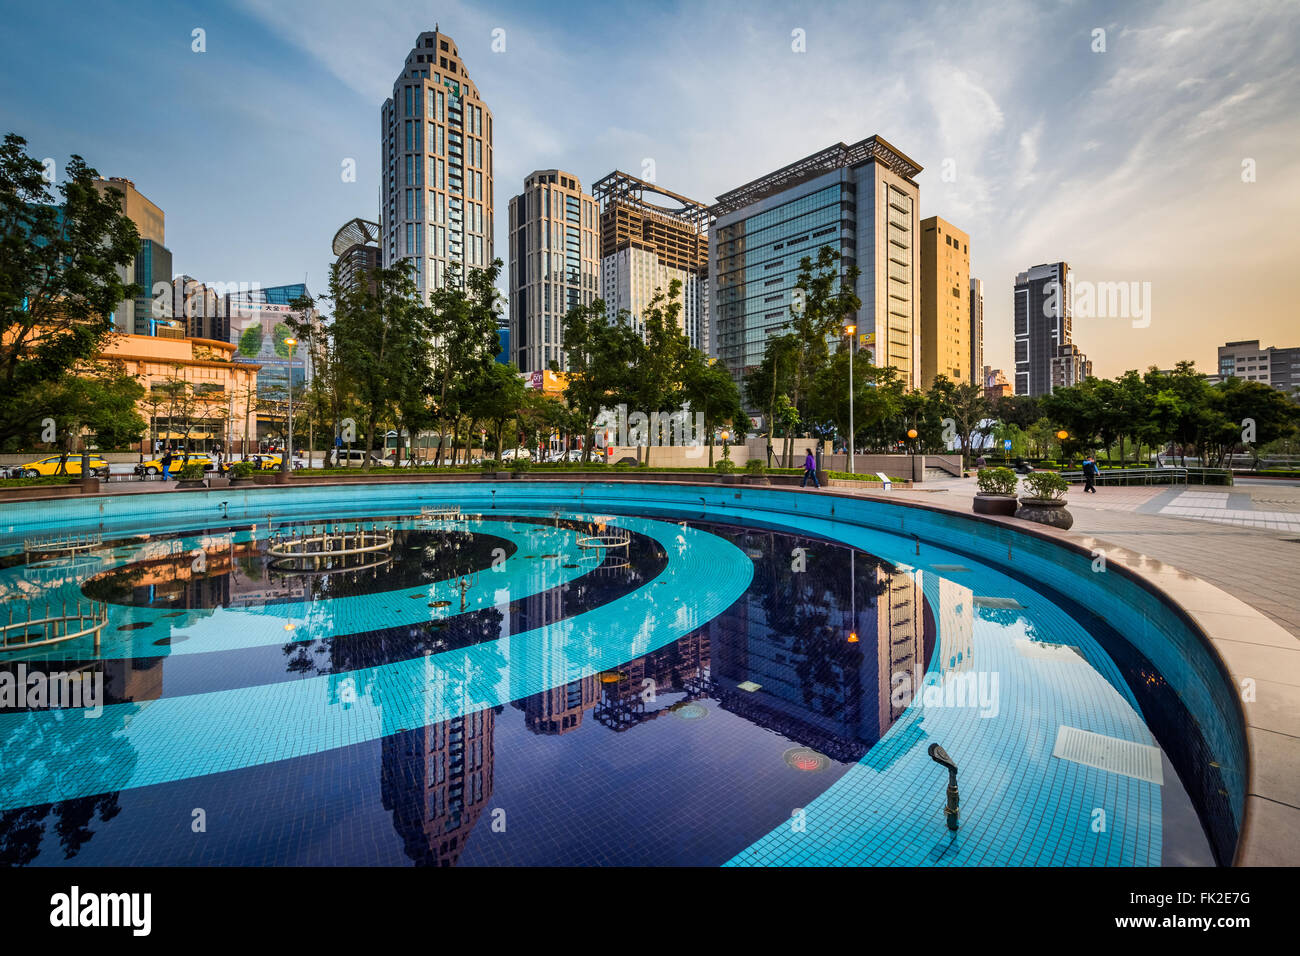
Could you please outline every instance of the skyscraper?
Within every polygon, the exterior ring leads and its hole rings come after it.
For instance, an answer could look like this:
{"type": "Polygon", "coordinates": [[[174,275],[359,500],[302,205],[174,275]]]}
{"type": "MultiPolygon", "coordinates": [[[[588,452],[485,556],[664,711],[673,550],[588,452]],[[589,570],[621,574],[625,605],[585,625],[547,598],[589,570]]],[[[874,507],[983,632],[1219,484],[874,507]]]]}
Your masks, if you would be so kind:
{"type": "Polygon", "coordinates": [[[658,290],[667,295],[674,280],[682,282],[679,326],[694,347],[709,351],[708,290],[708,242],[705,230],[708,213],[708,206],[655,185],[651,182],[616,170],[593,185],[593,195],[600,205],[601,296],[608,307],[611,318],[626,310],[632,326],[642,333],[644,311],[658,290]]]}
{"type": "Polygon", "coordinates": [[[982,279],[970,278],[970,358],[969,383],[984,386],[983,313],[984,307],[983,286],[982,279]]]}
{"type": "Polygon", "coordinates": [[[388,267],[405,258],[412,263],[414,278],[422,299],[427,302],[429,292],[445,285],[453,273],[462,287],[469,268],[483,268],[493,261],[493,146],[492,115],[469,76],[454,41],[435,27],[435,31],[420,33],[381,111],[381,169],[382,173],[380,237],[382,262],[388,267]]]}
{"type": "Polygon", "coordinates": [[[583,192],[577,177],[560,169],[536,170],[525,179],[523,192],[509,200],[509,355],[522,371],[546,370],[553,360],[563,370],[562,319],[567,311],[577,305],[586,305],[598,296],[599,283],[596,200],[583,192]]]}
{"type": "Polygon", "coordinates": [[[1017,276],[1014,289],[1015,395],[1035,395],[1050,394],[1054,388],[1076,384],[1091,373],[1091,364],[1072,342],[1072,310],[1068,264],[1064,262],[1037,265],[1017,276]]]}
{"type": "Polygon", "coordinates": [[[840,268],[857,265],[861,272],[855,288],[862,309],[846,319],[857,324],[861,342],[876,364],[895,367],[904,383],[914,388],[920,381],[919,333],[920,329],[918,231],[919,188],[914,179],[923,168],[877,135],[850,145],[839,143],[719,196],[712,210],[709,256],[714,352],[738,379],[761,362],[767,337],[780,333],[790,318],[791,294],[804,256],[816,259],[819,248],[828,244],[841,255],[840,268]]]}
{"type": "Polygon", "coordinates": [[[969,256],[969,236],[936,215],[920,222],[921,269],[920,278],[921,332],[921,386],[928,389],[940,374],[956,384],[969,380],[971,337],[969,256]]]}
{"type": "Polygon", "coordinates": [[[120,302],[114,314],[114,322],[119,331],[130,334],[153,335],[163,328],[184,335],[183,328],[172,328],[172,255],[165,245],[165,217],[162,209],[136,190],[132,180],[119,177],[97,179],[94,184],[100,193],[116,192],[120,197],[120,209],[136,226],[140,239],[140,250],[132,264],[119,270],[122,281],[139,285],[142,291],[137,298],[120,302]]]}
{"type": "Polygon", "coordinates": [[[355,289],[365,282],[365,275],[380,267],[379,224],[356,217],[341,227],[335,235],[332,244],[332,251],[336,258],[339,287],[343,289],[355,289]]]}

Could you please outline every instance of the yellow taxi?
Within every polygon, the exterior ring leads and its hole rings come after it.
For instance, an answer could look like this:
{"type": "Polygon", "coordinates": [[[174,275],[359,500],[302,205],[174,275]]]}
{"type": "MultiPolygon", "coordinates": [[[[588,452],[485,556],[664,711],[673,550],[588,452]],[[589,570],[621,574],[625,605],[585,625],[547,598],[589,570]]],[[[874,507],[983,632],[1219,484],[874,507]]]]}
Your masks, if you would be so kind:
{"type": "MultiPolygon", "coordinates": [[[[179,453],[173,453],[170,468],[173,475],[177,473],[186,465],[201,464],[205,471],[215,471],[217,467],[216,461],[209,455],[202,453],[190,453],[187,457],[179,453]]],[[[155,459],[143,462],[135,467],[136,473],[152,476],[161,474],[163,470],[161,455],[155,459]]]]}
{"type": "MultiPolygon", "coordinates": [[[[81,476],[82,460],[80,453],[70,453],[65,462],[61,473],[59,469],[61,456],[55,455],[36,460],[19,466],[20,477],[31,478],[64,474],[71,476],[81,476]]],[[[107,478],[110,470],[107,461],[96,455],[91,455],[89,461],[91,473],[98,477],[107,478]]]]}

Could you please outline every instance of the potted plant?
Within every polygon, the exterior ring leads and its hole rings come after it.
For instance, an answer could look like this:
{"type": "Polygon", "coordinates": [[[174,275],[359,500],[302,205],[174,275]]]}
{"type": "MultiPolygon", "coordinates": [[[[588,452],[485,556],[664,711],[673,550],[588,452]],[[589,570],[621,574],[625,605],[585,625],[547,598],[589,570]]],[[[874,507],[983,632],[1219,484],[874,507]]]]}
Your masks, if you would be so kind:
{"type": "Polygon", "coordinates": [[[500,467],[500,462],[492,458],[485,458],[480,462],[481,476],[482,480],[495,480],[498,476],[498,471],[500,467]]]}
{"type": "Polygon", "coordinates": [[[973,512],[981,514],[1007,516],[1014,516],[1017,508],[1017,477],[1014,471],[1005,467],[981,468],[977,474],[978,491],[973,501],[973,512]]]}
{"type": "Polygon", "coordinates": [[[531,459],[523,456],[517,456],[511,461],[510,468],[510,473],[512,478],[518,479],[533,466],[531,459]]]}
{"type": "Polygon", "coordinates": [[[196,488],[202,488],[206,486],[204,466],[200,463],[193,463],[184,465],[178,472],[177,489],[196,488]]]}
{"type": "Polygon", "coordinates": [[[762,459],[754,458],[747,461],[745,468],[746,474],[743,481],[748,484],[771,485],[770,479],[766,477],[766,469],[762,459]]]}
{"type": "Polygon", "coordinates": [[[228,468],[227,473],[232,486],[250,485],[255,483],[253,478],[254,467],[252,462],[244,461],[232,462],[228,468]]]}
{"type": "Polygon", "coordinates": [[[1065,496],[1069,483],[1055,471],[1040,471],[1025,476],[1022,480],[1029,494],[1020,498],[1020,506],[1016,512],[1016,517],[1066,530],[1072,526],[1073,520],[1071,513],[1064,507],[1067,503],[1065,496]]]}
{"type": "Polygon", "coordinates": [[[719,477],[716,480],[721,483],[733,484],[737,482],[737,476],[735,475],[736,467],[735,463],[728,457],[723,457],[715,462],[713,466],[719,477]]]}

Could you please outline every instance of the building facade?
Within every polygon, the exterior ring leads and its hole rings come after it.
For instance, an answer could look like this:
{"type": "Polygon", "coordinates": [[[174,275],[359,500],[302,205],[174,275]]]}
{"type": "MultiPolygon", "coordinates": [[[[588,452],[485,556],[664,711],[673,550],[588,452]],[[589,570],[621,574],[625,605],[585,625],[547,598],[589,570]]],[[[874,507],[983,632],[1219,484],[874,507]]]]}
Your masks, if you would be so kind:
{"type": "Polygon", "coordinates": [[[894,367],[908,388],[920,383],[919,222],[919,188],[914,180],[923,168],[878,136],[851,145],[837,144],[720,196],[712,211],[709,254],[714,354],[724,362],[737,380],[761,362],[767,338],[784,330],[791,317],[792,294],[803,257],[815,259],[822,245],[838,251],[842,270],[856,264],[860,271],[855,290],[862,303],[859,311],[845,319],[857,325],[861,343],[875,364],[894,367]]]}
{"type": "Polygon", "coordinates": [[[139,284],[142,292],[137,298],[121,301],[114,313],[114,324],[120,332],[139,335],[155,335],[161,329],[170,331],[175,335],[185,335],[182,324],[172,322],[172,254],[165,245],[165,216],[162,209],[138,191],[131,180],[119,177],[97,179],[94,184],[101,194],[118,193],[121,212],[135,224],[140,237],[140,250],[131,265],[118,269],[122,282],[139,284]]]}
{"type": "Polygon", "coordinates": [[[392,96],[381,107],[381,200],[380,233],[381,260],[387,267],[408,260],[421,297],[427,303],[429,293],[454,281],[461,288],[470,269],[487,267],[493,260],[493,133],[491,113],[465,67],[454,40],[436,30],[420,34],[394,84],[392,96]]]}
{"type": "Polygon", "coordinates": [[[989,366],[984,366],[982,372],[982,380],[986,399],[992,400],[1013,394],[1013,387],[1002,369],[994,369],[989,366]]]}
{"type": "Polygon", "coordinates": [[[971,344],[969,236],[936,215],[920,222],[921,388],[929,388],[940,374],[955,384],[967,382],[971,369],[971,344]]]}
{"type": "Polygon", "coordinates": [[[229,341],[229,321],[226,309],[226,296],[207,284],[187,275],[173,277],[172,284],[171,315],[178,326],[183,329],[186,336],[221,341],[229,341]]]}
{"type": "Polygon", "coordinates": [[[381,266],[380,233],[380,224],[356,217],[339,229],[332,242],[332,251],[336,258],[337,281],[341,290],[356,290],[366,282],[373,291],[374,283],[364,277],[381,266]]]}
{"type": "Polygon", "coordinates": [[[96,358],[121,363],[128,374],[136,376],[146,390],[136,409],[149,426],[140,450],[152,454],[155,441],[180,446],[187,443],[191,450],[208,451],[219,443],[228,454],[254,440],[259,365],[234,361],[235,345],[201,338],[174,338],[149,335],[124,334],[111,339],[96,358]]]}
{"type": "Polygon", "coordinates": [[[983,285],[982,280],[973,277],[970,281],[969,305],[970,319],[970,360],[969,381],[977,386],[984,384],[983,315],[984,308],[983,285]]]}
{"type": "Polygon", "coordinates": [[[562,319],[570,308],[591,303],[599,293],[597,210],[594,198],[584,193],[577,177],[559,169],[533,171],[525,180],[523,192],[509,200],[509,305],[508,352],[503,352],[524,372],[547,370],[553,361],[562,370],[566,365],[562,344],[562,319]]]}
{"type": "Polygon", "coordinates": [[[1300,394],[1300,347],[1280,348],[1276,347],[1260,348],[1260,340],[1245,340],[1228,343],[1218,348],[1218,373],[1221,379],[1235,377],[1267,383],[1273,387],[1292,395],[1300,394]]]}
{"type": "Polygon", "coordinates": [[[1017,276],[1014,289],[1015,395],[1045,395],[1064,384],[1075,384],[1091,374],[1091,361],[1073,344],[1069,265],[1064,262],[1037,265],[1017,276]]]}
{"type": "Polygon", "coordinates": [[[668,295],[675,280],[681,283],[679,327],[693,346],[707,352],[710,347],[707,220],[708,206],[660,187],[651,182],[616,170],[596,183],[592,193],[600,205],[600,290],[611,320],[624,314],[636,330],[644,335],[644,314],[656,293],[668,295]]]}

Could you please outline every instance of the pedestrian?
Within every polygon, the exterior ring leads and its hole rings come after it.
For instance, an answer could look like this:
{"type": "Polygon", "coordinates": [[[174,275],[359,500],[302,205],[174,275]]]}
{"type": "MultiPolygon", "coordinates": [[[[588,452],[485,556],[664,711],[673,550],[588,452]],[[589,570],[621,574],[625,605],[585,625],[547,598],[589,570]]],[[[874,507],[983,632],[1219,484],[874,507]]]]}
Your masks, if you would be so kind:
{"type": "Polygon", "coordinates": [[[1083,463],[1083,472],[1085,484],[1084,491],[1086,492],[1097,493],[1095,483],[1096,478],[1099,473],[1099,469],[1094,458],[1089,454],[1083,463]]]}
{"type": "Polygon", "coordinates": [[[174,459],[173,454],[169,448],[164,452],[160,461],[162,468],[162,474],[163,480],[171,480],[170,469],[174,459]]]}
{"type": "Polygon", "coordinates": [[[981,469],[987,467],[987,462],[985,456],[982,454],[977,457],[976,463],[976,468],[981,469]]]}
{"type": "Polygon", "coordinates": [[[804,475],[801,483],[801,487],[806,487],[806,483],[811,477],[815,488],[820,488],[816,472],[816,462],[811,447],[806,452],[806,456],[804,462],[804,475]]]}

